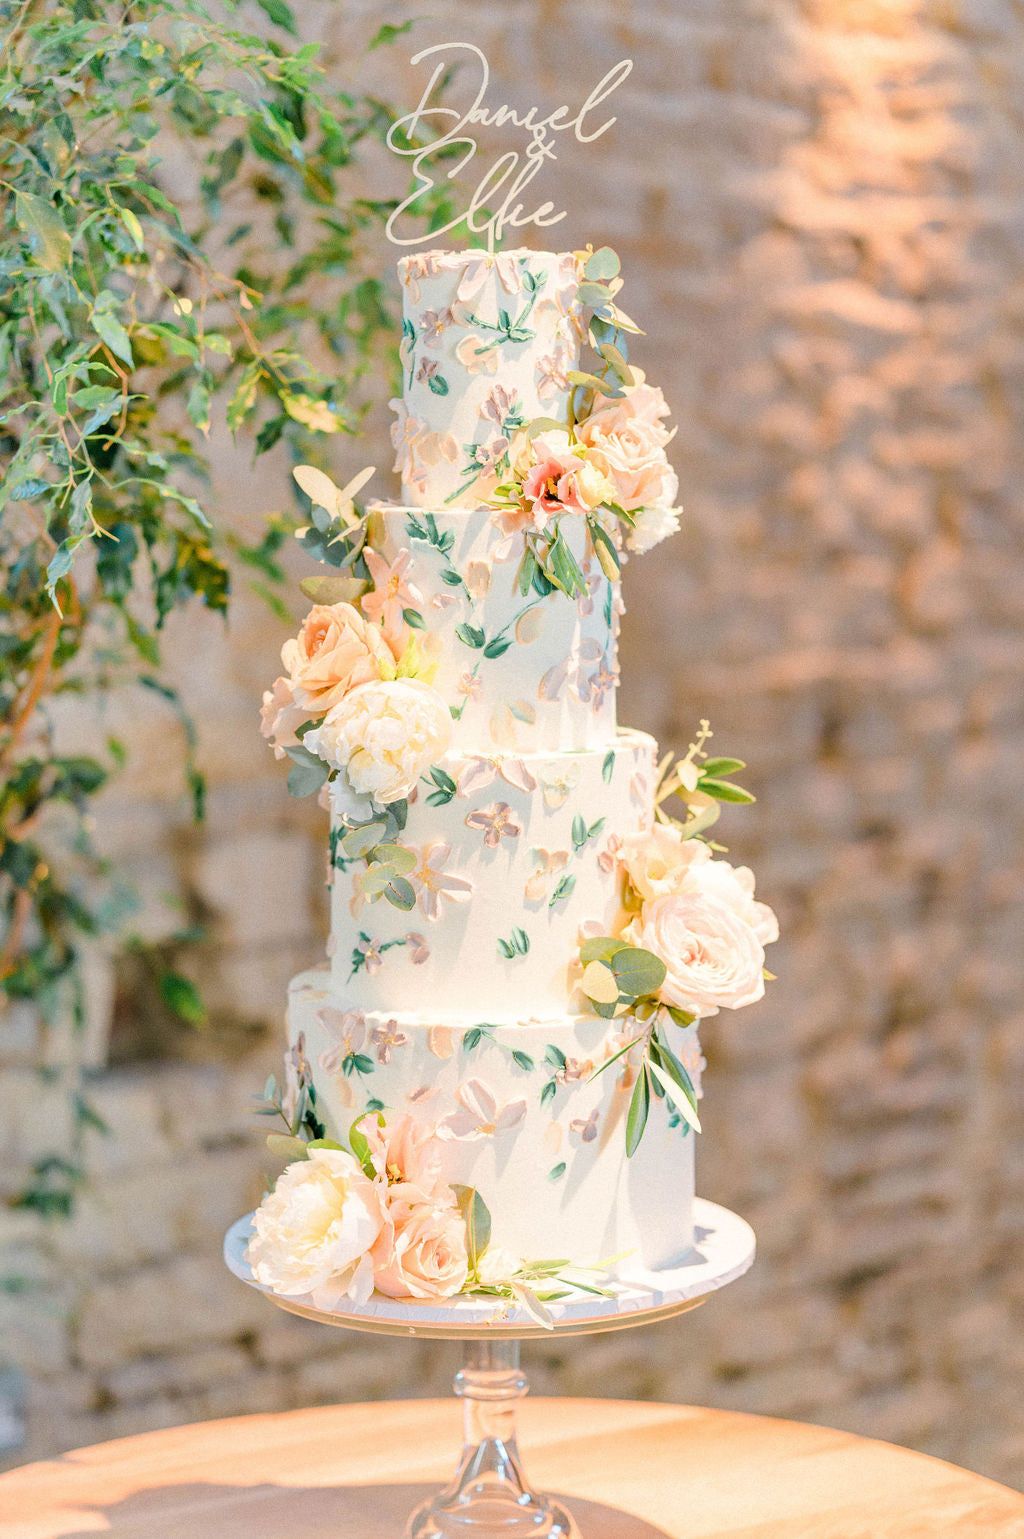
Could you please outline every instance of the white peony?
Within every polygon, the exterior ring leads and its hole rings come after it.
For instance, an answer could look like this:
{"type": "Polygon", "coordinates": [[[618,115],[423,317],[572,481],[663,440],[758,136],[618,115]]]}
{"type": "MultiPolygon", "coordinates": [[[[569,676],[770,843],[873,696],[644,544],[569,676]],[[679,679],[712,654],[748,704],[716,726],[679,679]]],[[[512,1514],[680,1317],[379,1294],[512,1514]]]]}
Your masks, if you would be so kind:
{"type": "Polygon", "coordinates": [[[324,1310],[336,1309],[346,1299],[365,1303],[373,1290],[373,1268],[369,1253],[385,1222],[376,1185],[366,1176],[353,1156],[343,1150],[311,1149],[308,1158],[288,1165],[255,1212],[247,1257],[257,1282],[279,1294],[290,1297],[309,1295],[314,1307],[324,1310]]]}
{"type": "Polygon", "coordinates": [[[661,1000],[702,1018],[715,1015],[720,1008],[736,1009],[762,998],[764,991],[764,949],[753,929],[719,898],[701,893],[676,892],[645,903],[638,919],[629,927],[631,943],[653,952],[665,965],[668,972],[659,992],[661,1000]]]}
{"type": "Polygon", "coordinates": [[[304,745],[334,768],[343,771],[352,790],[359,796],[370,796],[380,805],[409,797],[422,772],[445,753],[451,738],[451,713],[441,694],[422,680],[404,678],[367,683],[352,690],[328,713],[319,727],[305,735],[304,745]]]}
{"type": "Polygon", "coordinates": [[[644,554],[679,531],[681,508],[653,506],[644,508],[637,514],[635,524],[628,534],[626,540],[627,549],[634,554],[644,554]]]}

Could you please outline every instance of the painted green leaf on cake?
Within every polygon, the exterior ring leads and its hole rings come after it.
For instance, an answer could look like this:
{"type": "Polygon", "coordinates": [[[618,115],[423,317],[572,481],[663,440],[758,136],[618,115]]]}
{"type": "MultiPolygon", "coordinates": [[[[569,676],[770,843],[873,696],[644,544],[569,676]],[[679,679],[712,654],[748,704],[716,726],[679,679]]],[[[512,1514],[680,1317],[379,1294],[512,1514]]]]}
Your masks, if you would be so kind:
{"type": "Polygon", "coordinates": [[[418,610],[411,608],[404,608],[402,612],[405,623],[415,630],[422,630],[426,628],[426,623],[422,615],[418,610]]]}
{"type": "Polygon", "coordinates": [[[467,623],[463,623],[455,628],[455,635],[467,646],[474,649],[483,648],[486,639],[485,633],[481,628],[472,626],[467,623]]]}
{"type": "Polygon", "coordinates": [[[549,901],[549,907],[553,907],[560,901],[570,896],[576,886],[576,875],[568,874],[559,879],[549,901]]]}
{"type": "Polygon", "coordinates": [[[447,380],[439,374],[431,374],[428,380],[428,384],[431,391],[435,394],[443,397],[449,393],[449,386],[447,380]]]}
{"type": "Polygon", "coordinates": [[[615,761],[615,750],[609,750],[602,763],[602,777],[605,783],[609,783],[612,777],[615,761]]]}
{"type": "Polygon", "coordinates": [[[548,1179],[551,1181],[557,1181],[564,1175],[567,1168],[566,1162],[562,1161],[555,1165],[548,1173],[548,1179]]]}
{"type": "Polygon", "coordinates": [[[532,1071],[535,1066],[534,1060],[530,1055],[523,1051],[518,1049],[513,1049],[511,1053],[512,1058],[518,1067],[528,1072],[532,1071]]]}
{"type": "Polygon", "coordinates": [[[483,654],[485,658],[494,659],[504,654],[513,643],[511,637],[496,636],[483,647],[483,654]]]}
{"type": "Polygon", "coordinates": [[[463,1034],[462,1047],[464,1051],[469,1052],[476,1048],[484,1035],[482,1028],[478,1027],[472,1027],[463,1034]]]}
{"type": "Polygon", "coordinates": [[[586,822],[582,815],[578,814],[573,818],[572,831],[572,840],[574,845],[577,850],[581,849],[587,841],[588,833],[586,822]]]}

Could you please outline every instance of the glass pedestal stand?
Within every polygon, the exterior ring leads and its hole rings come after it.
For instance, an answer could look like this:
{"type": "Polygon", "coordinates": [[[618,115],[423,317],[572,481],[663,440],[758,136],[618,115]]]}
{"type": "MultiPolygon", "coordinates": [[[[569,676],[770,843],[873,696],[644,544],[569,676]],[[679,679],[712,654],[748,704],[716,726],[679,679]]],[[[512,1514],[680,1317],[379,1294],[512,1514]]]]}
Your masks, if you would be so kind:
{"type": "Polygon", "coordinates": [[[455,1539],[469,1535],[500,1535],[507,1539],[576,1539],[579,1533],[565,1509],[529,1488],[520,1462],[516,1438],[516,1403],[528,1392],[528,1382],[519,1365],[519,1340],[471,1340],[466,1343],[464,1364],[454,1376],[454,1393],[463,1400],[464,1423],[463,1450],[457,1470],[450,1484],[413,1513],[406,1531],[406,1539],[455,1539]]]}
{"type": "Polygon", "coordinates": [[[368,1303],[328,1312],[316,1309],[305,1298],[277,1295],[255,1282],[246,1258],[252,1215],[240,1219],[226,1232],[224,1262],[237,1277],[289,1312],[327,1324],[371,1333],[455,1340],[464,1343],[464,1363],[455,1376],[454,1390],[464,1403],[463,1449],[453,1481],[411,1515],[404,1539],[583,1539],[565,1508],[529,1488],[520,1463],[516,1437],[516,1406],[529,1387],[519,1365],[519,1340],[607,1332],[652,1323],[695,1308],[713,1292],[742,1275],[751,1266],[756,1248],[752,1229],[741,1217],[717,1205],[698,1198],[694,1205],[694,1246],[683,1266],[661,1271],[630,1270],[616,1280],[614,1298],[576,1292],[549,1305],[553,1325],[542,1326],[519,1306],[469,1294],[435,1303],[372,1296],[368,1303]]]}

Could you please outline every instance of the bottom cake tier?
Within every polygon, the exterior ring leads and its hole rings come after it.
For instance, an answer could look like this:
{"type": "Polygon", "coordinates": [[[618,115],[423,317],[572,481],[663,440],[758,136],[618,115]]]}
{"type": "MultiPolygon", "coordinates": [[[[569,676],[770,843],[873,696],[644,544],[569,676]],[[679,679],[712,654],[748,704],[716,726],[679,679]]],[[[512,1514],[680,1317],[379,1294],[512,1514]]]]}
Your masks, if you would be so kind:
{"type": "MultiPolygon", "coordinates": [[[[312,1080],[316,1109],[329,1137],[348,1146],[352,1124],[366,1112],[408,1113],[436,1143],[446,1182],[478,1190],[492,1218],[491,1245],[525,1262],[558,1258],[615,1274],[619,1267],[669,1268],[683,1263],[693,1244],[694,1135],[667,1100],[654,1100],[639,1148],[626,1156],[626,1117],[642,1046],[625,1052],[637,1023],[586,1015],[450,1026],[424,1010],[414,1015],[352,1010],[324,970],[296,976],[288,994],[289,1059],[312,1080]]],[[[695,1025],[681,1032],[674,1045],[699,1091],[701,1058],[695,1025]]]]}

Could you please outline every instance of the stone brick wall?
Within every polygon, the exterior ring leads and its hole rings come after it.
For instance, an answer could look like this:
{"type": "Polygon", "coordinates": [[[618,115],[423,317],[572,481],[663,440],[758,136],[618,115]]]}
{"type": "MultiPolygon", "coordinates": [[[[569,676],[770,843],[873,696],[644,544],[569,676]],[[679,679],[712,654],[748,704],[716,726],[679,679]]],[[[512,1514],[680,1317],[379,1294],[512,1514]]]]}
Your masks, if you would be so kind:
{"type": "MultiPolygon", "coordinates": [[[[685,535],[629,570],[621,716],[681,748],[706,714],[723,749],[749,759],[758,806],[725,824],[735,854],[753,864],[784,925],[768,1002],[705,1030],[710,1068],[700,1190],[749,1216],[761,1241],[756,1270],[694,1315],[645,1331],[529,1349],[537,1389],[687,1400],[827,1422],[935,1452],[1007,1481],[1024,1483],[1024,1024],[1023,1015],[1024,591],[1019,490],[1024,372],[1024,157],[1021,153],[1024,19],[1009,0],[589,0],[585,8],[544,0],[439,0],[422,42],[469,35],[490,53],[496,101],[573,100],[625,53],[637,59],[612,132],[551,168],[552,197],[568,206],[567,239],[614,243],[623,258],[630,310],[651,327],[637,354],[672,402],[680,428],[674,452],[687,506],[685,535]]],[[[93,1184],[70,1226],[43,1231],[26,1217],[3,1218],[7,1268],[35,1286],[0,1299],[4,1348],[29,1374],[29,1435],[18,1459],[165,1423],[319,1401],[438,1391],[452,1365],[444,1348],[327,1333],[270,1309],[220,1268],[223,1227],[258,1196],[261,1161],[244,1102],[275,1058],[285,979],[316,952],[324,925],[322,830],[308,808],[294,805],[253,731],[253,705],[273,665],[282,627],[247,599],[227,632],[201,614],[175,637],[182,688],[198,712],[213,790],[205,832],[187,829],[166,750],[167,722],[133,702],[141,759],[104,819],[124,870],[142,883],[151,934],[181,921],[164,894],[178,892],[214,926],[201,974],[216,1016],[204,1044],[174,1044],[180,1061],[97,1069],[95,1096],[118,1136],[92,1142],[93,1184]]],[[[47,1096],[14,1061],[4,1074],[0,1151],[9,1158],[44,1139],[47,1096]]],[[[221,446],[223,516],[252,517],[287,496],[285,466],[253,475],[221,446]]],[[[338,58],[380,18],[370,0],[309,8],[304,23],[338,58]]],[[[371,61],[390,94],[415,99],[404,50],[371,61]]],[[[340,475],[366,462],[365,445],[336,447],[340,475]]],[[[95,1010],[118,996],[98,961],[95,1010]]]]}

